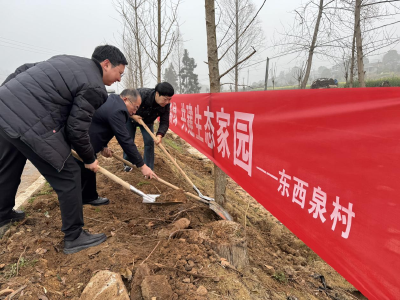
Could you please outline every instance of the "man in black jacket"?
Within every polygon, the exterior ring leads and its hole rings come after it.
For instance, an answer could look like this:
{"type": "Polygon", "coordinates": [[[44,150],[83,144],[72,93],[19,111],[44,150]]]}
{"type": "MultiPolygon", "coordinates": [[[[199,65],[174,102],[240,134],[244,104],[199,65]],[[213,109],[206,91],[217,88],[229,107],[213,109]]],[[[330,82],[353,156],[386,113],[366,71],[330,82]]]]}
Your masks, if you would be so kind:
{"type": "MultiPolygon", "coordinates": [[[[136,113],[142,102],[141,97],[135,89],[124,89],[120,95],[111,94],[104,105],[97,110],[93,117],[91,126],[89,130],[90,140],[95,153],[101,152],[104,157],[112,157],[112,152],[107,146],[109,141],[115,136],[122,149],[127,153],[127,160],[138,167],[146,178],[156,178],[155,173],[144,163],[142,158],[127,129],[126,124],[130,117],[136,113]]],[[[96,174],[84,167],[83,163],[77,161],[81,168],[81,172],[82,194],[83,204],[89,204],[94,206],[105,205],[109,203],[109,199],[98,196],[96,185],[96,174]]]]}
{"type": "Polygon", "coordinates": [[[79,166],[71,156],[71,144],[83,160],[86,168],[96,172],[98,168],[98,162],[95,157],[95,153],[91,145],[88,132],[93,114],[106,100],[108,95],[105,86],[120,80],[127,62],[121,51],[114,46],[106,45],[96,47],[91,59],[66,55],[55,56],[44,62],[23,65],[7,78],[0,88],[0,227],[25,217],[23,212],[13,210],[16,192],[20,183],[20,177],[27,159],[29,159],[55,190],[59,199],[64,236],[64,253],[74,253],[86,248],[100,244],[107,238],[104,234],[91,234],[83,230],[83,215],[79,166]]]}
{"type": "MultiPolygon", "coordinates": [[[[127,127],[132,138],[134,140],[136,131],[136,127],[140,127],[144,142],[144,163],[149,166],[153,171],[154,167],[154,141],[148,132],[138,123],[141,118],[153,133],[153,125],[155,120],[160,116],[160,123],[159,128],[156,134],[157,139],[156,144],[160,143],[162,138],[166,133],[169,127],[170,102],[174,92],[172,85],[167,82],[161,82],[163,83],[158,83],[154,89],[142,88],[137,89],[142,99],[142,104],[133,119],[134,120],[128,120],[127,127]]],[[[132,170],[129,166],[125,166],[124,170],[128,172],[132,170]]],[[[124,152],[124,158],[126,159],[129,157],[124,152]]]]}

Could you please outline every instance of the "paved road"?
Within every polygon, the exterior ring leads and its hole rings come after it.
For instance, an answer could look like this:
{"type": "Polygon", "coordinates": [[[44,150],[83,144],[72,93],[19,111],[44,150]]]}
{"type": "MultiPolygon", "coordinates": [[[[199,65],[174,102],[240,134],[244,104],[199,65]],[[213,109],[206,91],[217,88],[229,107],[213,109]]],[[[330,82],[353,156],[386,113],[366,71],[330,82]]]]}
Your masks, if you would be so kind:
{"type": "Polygon", "coordinates": [[[28,198],[45,182],[44,178],[41,175],[38,170],[34,167],[30,161],[27,161],[21,177],[21,182],[18,189],[16,197],[15,210],[28,198]]]}
{"type": "Polygon", "coordinates": [[[39,171],[35,168],[29,160],[28,160],[25,166],[23,173],[21,177],[21,183],[18,189],[16,197],[18,197],[21,193],[25,192],[28,187],[37,180],[40,175],[39,171]]]}

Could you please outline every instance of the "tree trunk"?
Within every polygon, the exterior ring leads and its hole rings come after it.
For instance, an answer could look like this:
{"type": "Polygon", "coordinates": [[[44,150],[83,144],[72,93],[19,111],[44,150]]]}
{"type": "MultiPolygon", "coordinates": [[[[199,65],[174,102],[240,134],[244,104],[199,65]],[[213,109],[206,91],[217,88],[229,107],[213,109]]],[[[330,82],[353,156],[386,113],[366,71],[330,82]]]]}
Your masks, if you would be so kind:
{"type": "Polygon", "coordinates": [[[317,20],[315,25],[313,37],[309,52],[307,63],[306,71],[300,88],[305,89],[307,84],[311,69],[313,56],[316,43],[319,29],[320,23],[322,16],[323,8],[323,4],[324,0],[320,0],[318,16],[317,15],[317,20]]]}
{"type": "MultiPolygon", "coordinates": [[[[215,0],[205,0],[206,23],[207,41],[208,63],[209,70],[210,92],[213,93],[220,93],[220,80],[218,56],[217,40],[216,36],[215,15],[215,0]]],[[[215,200],[221,205],[223,205],[225,201],[225,193],[227,180],[226,178],[226,174],[221,170],[214,164],[214,186],[215,200]]]]}
{"type": "Polygon", "coordinates": [[[157,51],[157,82],[160,83],[161,81],[161,0],[158,0],[158,32],[157,51]]]}
{"type": "Polygon", "coordinates": [[[238,92],[238,84],[239,68],[237,64],[238,64],[239,58],[239,11],[239,0],[236,0],[235,3],[235,13],[236,11],[235,20],[236,24],[235,25],[235,40],[236,38],[235,47],[235,60],[234,64],[236,65],[234,71],[235,75],[235,82],[234,80],[235,86],[235,92],[238,92]]]}
{"type": "Polygon", "coordinates": [[[249,265],[249,260],[247,250],[247,245],[245,229],[238,223],[230,221],[222,220],[207,224],[206,230],[199,232],[199,237],[204,240],[204,244],[207,245],[217,253],[221,258],[225,258],[234,268],[242,269],[249,265]]]}
{"type": "Polygon", "coordinates": [[[360,16],[361,8],[361,0],[356,0],[355,15],[355,35],[357,51],[357,60],[358,76],[359,86],[361,87],[365,87],[365,78],[363,62],[363,47],[362,43],[361,26],[360,16]]]}
{"type": "Polygon", "coordinates": [[[138,11],[137,0],[135,0],[135,25],[137,34],[136,35],[136,46],[137,50],[138,66],[138,70],[140,82],[140,86],[142,89],[143,85],[143,73],[142,62],[140,46],[139,37],[139,31],[138,16],[138,11]]]}
{"type": "Polygon", "coordinates": [[[356,23],[354,23],[354,28],[352,44],[352,53],[350,67],[350,80],[349,87],[352,88],[353,88],[354,79],[354,75],[355,59],[355,48],[356,30],[356,23]]]}

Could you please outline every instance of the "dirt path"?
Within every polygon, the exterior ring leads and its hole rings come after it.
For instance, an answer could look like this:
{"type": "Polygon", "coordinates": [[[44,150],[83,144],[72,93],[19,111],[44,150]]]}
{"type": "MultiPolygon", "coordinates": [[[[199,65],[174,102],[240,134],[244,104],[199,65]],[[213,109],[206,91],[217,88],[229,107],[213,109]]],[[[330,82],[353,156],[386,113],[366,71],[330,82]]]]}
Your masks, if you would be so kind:
{"type": "MultiPolygon", "coordinates": [[[[0,241],[0,291],[8,287],[15,290],[26,284],[27,286],[16,299],[37,299],[44,294],[49,299],[78,299],[92,276],[100,270],[109,270],[126,276],[128,270],[134,274],[141,263],[145,262],[153,274],[166,276],[174,294],[172,299],[291,299],[357,299],[362,297],[351,285],[290,232],[281,223],[230,179],[227,190],[228,208],[235,220],[238,231],[233,231],[205,205],[188,197],[186,203],[167,205],[151,205],[142,203],[141,198],[122,188],[102,175],[98,175],[98,193],[110,199],[110,205],[98,207],[84,206],[85,227],[92,232],[105,232],[109,239],[101,245],[70,255],[62,254],[63,235],[60,231],[61,223],[57,198],[52,189],[47,185],[29,200],[25,208],[28,215],[27,220],[14,226],[0,241]],[[229,232],[233,232],[247,244],[248,265],[236,270],[214,251],[212,244],[222,244],[229,232]],[[187,229],[171,235],[164,234],[172,223],[181,218],[186,218],[191,222],[187,229]],[[207,290],[206,294],[197,292],[201,285],[207,290]]],[[[188,153],[187,144],[179,138],[168,134],[164,142],[167,149],[203,193],[212,196],[213,192],[213,163],[188,153]]],[[[128,173],[122,171],[122,164],[113,159],[100,158],[101,165],[146,193],[176,196],[171,188],[166,187],[159,182],[144,180],[138,169],[128,173]]],[[[160,151],[156,150],[155,171],[161,178],[190,191],[190,187],[160,151]]],[[[119,146],[114,139],[109,145],[117,154],[123,155],[119,146]]],[[[130,292],[132,281],[124,278],[125,286],[130,292]]],[[[136,140],[141,152],[144,147],[139,135],[136,140]]],[[[136,293],[132,289],[131,299],[141,299],[136,293]]]]}

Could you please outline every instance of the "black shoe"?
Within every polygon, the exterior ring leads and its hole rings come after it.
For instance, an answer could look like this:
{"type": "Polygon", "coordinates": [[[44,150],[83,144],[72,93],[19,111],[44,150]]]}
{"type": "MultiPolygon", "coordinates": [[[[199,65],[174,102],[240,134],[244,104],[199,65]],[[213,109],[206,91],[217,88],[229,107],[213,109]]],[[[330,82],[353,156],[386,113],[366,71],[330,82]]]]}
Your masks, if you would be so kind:
{"type": "Polygon", "coordinates": [[[83,201],[83,205],[90,205],[95,206],[108,205],[110,201],[109,200],[109,199],[101,197],[98,197],[97,199],[90,201],[87,202],[83,201]]]}
{"type": "Polygon", "coordinates": [[[126,172],[128,172],[132,171],[132,168],[130,166],[126,165],[125,165],[123,170],[126,172]]]}
{"type": "Polygon", "coordinates": [[[20,221],[24,219],[25,218],[25,214],[23,211],[17,210],[12,210],[12,211],[2,218],[0,220],[0,227],[1,227],[9,223],[14,222],[20,221]]]}
{"type": "Polygon", "coordinates": [[[107,239],[106,235],[102,233],[98,234],[91,234],[85,230],[82,230],[82,231],[79,237],[72,241],[64,241],[64,248],[63,252],[66,254],[70,254],[78,252],[87,248],[95,246],[100,244],[106,240],[107,239]]]}

